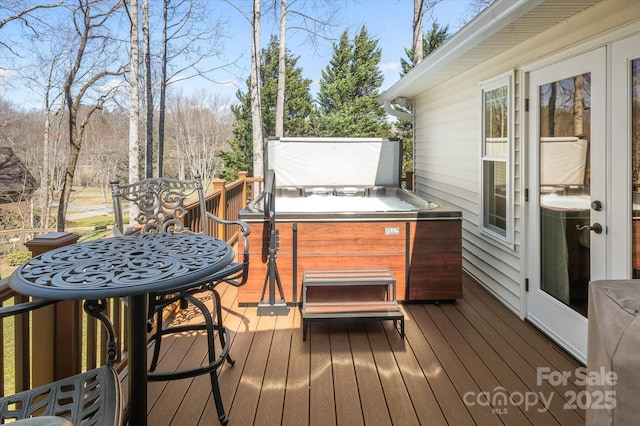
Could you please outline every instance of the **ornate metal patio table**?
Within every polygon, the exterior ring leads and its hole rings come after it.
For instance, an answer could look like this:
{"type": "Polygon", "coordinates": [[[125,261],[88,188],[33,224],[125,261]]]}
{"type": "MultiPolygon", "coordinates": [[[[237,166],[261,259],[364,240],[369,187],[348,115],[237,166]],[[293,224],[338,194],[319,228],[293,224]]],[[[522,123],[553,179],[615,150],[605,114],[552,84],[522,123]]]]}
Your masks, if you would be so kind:
{"type": "Polygon", "coordinates": [[[106,298],[129,297],[129,375],[130,425],[146,425],[147,409],[147,293],[178,289],[183,289],[202,284],[210,276],[226,266],[233,259],[233,250],[226,242],[209,236],[188,233],[172,234],[165,233],[107,238],[58,248],[33,258],[18,268],[10,278],[10,287],[20,294],[55,300],[97,300],[106,298]]]}

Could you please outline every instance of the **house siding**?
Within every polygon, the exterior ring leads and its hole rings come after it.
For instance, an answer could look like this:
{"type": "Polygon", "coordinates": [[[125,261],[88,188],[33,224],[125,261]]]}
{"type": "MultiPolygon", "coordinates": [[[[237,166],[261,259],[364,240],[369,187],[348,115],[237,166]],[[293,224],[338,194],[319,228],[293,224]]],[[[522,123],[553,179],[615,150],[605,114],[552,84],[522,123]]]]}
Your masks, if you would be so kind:
{"type": "Polygon", "coordinates": [[[526,131],[523,125],[526,115],[523,109],[523,70],[534,64],[547,64],[613,41],[619,28],[638,19],[640,15],[640,2],[616,1],[604,2],[511,49],[419,95],[414,98],[415,148],[415,170],[416,190],[422,197],[443,202],[463,211],[463,267],[508,307],[522,318],[526,315],[524,284],[526,276],[526,258],[524,254],[525,224],[524,178],[527,174],[522,136],[526,131]],[[510,70],[514,70],[514,147],[512,167],[514,230],[512,246],[508,246],[480,233],[478,224],[481,205],[480,194],[480,130],[481,122],[480,83],[510,70]],[[607,39],[608,31],[612,35],[607,39]]]}
{"type": "MultiPolygon", "coordinates": [[[[478,227],[480,207],[480,105],[479,79],[467,79],[461,78],[438,87],[416,98],[415,137],[416,142],[415,160],[417,191],[423,197],[440,201],[463,210],[463,268],[483,284],[514,312],[520,314],[520,278],[519,237],[514,236],[514,247],[508,247],[481,234],[478,227]],[[439,101],[429,102],[432,98],[439,101]]],[[[518,215],[521,209],[516,209],[518,215]]]]}

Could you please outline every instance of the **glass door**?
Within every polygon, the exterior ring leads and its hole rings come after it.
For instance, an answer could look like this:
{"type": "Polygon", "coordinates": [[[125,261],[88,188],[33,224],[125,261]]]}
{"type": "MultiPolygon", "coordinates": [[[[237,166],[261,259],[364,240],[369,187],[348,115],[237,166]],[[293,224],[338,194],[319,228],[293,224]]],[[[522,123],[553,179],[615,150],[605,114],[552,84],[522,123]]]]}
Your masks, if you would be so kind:
{"type": "Polygon", "coordinates": [[[605,131],[606,119],[605,78],[606,50],[602,48],[529,73],[529,91],[530,111],[528,152],[529,156],[529,213],[528,245],[530,256],[529,273],[528,318],[582,361],[586,361],[588,284],[590,280],[606,277],[606,182],[605,175],[606,163],[605,131]]]}

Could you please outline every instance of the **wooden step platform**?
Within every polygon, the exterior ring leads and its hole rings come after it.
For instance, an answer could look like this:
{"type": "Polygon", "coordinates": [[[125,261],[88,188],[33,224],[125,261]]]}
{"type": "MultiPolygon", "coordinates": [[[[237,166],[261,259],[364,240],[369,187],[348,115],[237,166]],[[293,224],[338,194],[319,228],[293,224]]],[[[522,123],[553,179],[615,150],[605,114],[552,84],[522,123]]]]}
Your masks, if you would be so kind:
{"type": "Polygon", "coordinates": [[[392,320],[401,337],[404,338],[404,315],[396,299],[396,279],[388,269],[379,270],[339,270],[305,271],[303,275],[302,290],[302,304],[301,309],[303,333],[303,341],[306,340],[306,335],[309,323],[315,321],[328,321],[350,319],[379,320],[392,320]],[[319,294],[321,298],[308,299],[309,288],[329,290],[319,294]],[[340,292],[336,291],[339,286],[340,292]]]}

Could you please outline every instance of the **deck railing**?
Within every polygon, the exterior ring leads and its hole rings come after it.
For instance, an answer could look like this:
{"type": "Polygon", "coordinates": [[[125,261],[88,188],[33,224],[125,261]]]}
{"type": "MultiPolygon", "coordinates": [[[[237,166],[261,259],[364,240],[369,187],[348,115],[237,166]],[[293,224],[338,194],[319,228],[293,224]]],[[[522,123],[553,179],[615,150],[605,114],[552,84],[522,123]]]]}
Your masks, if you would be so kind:
{"type": "MultiPolygon", "coordinates": [[[[81,302],[63,301],[24,315],[0,321],[0,328],[3,338],[0,348],[0,368],[3,374],[0,380],[0,395],[9,394],[75,374],[105,363],[105,351],[103,346],[106,341],[105,332],[98,322],[84,313],[81,302]],[[37,323],[38,327],[31,326],[37,323]]],[[[205,209],[223,219],[234,220],[250,200],[251,186],[256,185],[260,190],[262,179],[247,177],[247,172],[241,172],[238,180],[228,184],[223,180],[213,180],[213,189],[205,195],[205,209]]],[[[118,337],[119,367],[123,369],[127,359],[127,337],[125,333],[126,304],[119,299],[109,300],[108,311],[118,337]]],[[[238,240],[237,227],[211,225],[209,233],[233,244],[238,240]]],[[[8,286],[7,278],[0,280],[0,302],[3,306],[23,301],[23,297],[15,294],[8,286]]],[[[201,206],[196,200],[187,206],[188,212],[184,219],[187,226],[196,232],[201,230],[201,224],[197,223],[201,206]]],[[[77,237],[64,244],[77,242],[77,237]]]]}

